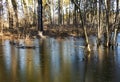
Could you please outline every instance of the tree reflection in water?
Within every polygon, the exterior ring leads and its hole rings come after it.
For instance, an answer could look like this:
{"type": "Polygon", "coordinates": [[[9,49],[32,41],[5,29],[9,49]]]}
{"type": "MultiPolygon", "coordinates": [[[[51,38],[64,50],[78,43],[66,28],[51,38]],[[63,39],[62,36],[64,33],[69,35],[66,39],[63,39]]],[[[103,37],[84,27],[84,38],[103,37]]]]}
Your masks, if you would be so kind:
{"type": "MultiPolygon", "coordinates": [[[[94,44],[92,45],[93,49],[91,53],[87,54],[84,49],[85,48],[78,47],[84,45],[84,40],[83,38],[75,39],[74,38],[62,39],[58,40],[53,38],[46,38],[48,39],[40,40],[36,39],[31,45],[33,45],[38,46],[34,49],[19,49],[9,44],[9,40],[4,41],[5,46],[0,47],[1,54],[0,59],[0,82],[98,82],[119,82],[120,70],[119,71],[120,66],[119,45],[115,50],[109,49],[107,49],[102,46],[96,49],[96,45],[94,44]],[[87,60],[83,60],[84,56],[87,55],[87,60]]],[[[90,36],[93,38],[89,40],[92,43],[96,43],[94,42],[95,37],[90,36]]]]}

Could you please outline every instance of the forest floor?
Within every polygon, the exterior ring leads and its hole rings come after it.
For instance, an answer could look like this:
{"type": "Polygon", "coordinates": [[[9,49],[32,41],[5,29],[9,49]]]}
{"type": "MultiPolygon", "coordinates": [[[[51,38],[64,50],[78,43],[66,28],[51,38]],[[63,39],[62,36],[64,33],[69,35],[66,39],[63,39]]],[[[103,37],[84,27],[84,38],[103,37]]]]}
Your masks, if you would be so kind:
{"type": "MultiPolygon", "coordinates": [[[[70,37],[68,36],[72,37],[70,36],[75,37],[82,37],[80,36],[84,37],[84,32],[83,27],[82,29],[80,25],[74,26],[76,25],[60,25],[62,26],[54,25],[55,26],[51,25],[45,25],[44,28],[43,35],[51,37],[59,38],[57,37],[61,38],[70,37]]],[[[18,29],[4,29],[3,32],[4,36],[7,36],[5,37],[10,38],[12,36],[13,37],[14,36],[16,38],[25,38],[26,36],[30,36],[29,37],[34,39],[35,38],[39,38],[38,34],[38,30],[37,30],[30,28],[22,28],[22,27],[18,29]]],[[[93,35],[97,35],[97,28],[91,27],[87,27],[86,30],[87,28],[87,32],[88,36],[92,34],[93,35]]]]}
{"type": "MultiPolygon", "coordinates": [[[[54,37],[61,37],[62,38],[71,36],[74,37],[79,37],[84,36],[84,32],[83,28],[82,28],[79,26],[75,27],[77,26],[71,25],[60,25],[62,26],[55,25],[54,27],[50,26],[45,26],[43,34],[47,36],[54,37]]],[[[92,34],[96,35],[97,33],[97,28],[90,28],[92,27],[89,28],[88,26],[87,31],[88,35],[92,34]]]]}

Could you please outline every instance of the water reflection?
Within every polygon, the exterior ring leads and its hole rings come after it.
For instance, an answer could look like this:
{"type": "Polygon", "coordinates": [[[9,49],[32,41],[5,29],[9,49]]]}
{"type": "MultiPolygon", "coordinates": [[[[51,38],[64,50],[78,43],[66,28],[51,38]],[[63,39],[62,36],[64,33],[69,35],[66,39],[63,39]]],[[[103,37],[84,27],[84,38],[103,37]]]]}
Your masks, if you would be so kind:
{"type": "Polygon", "coordinates": [[[19,49],[9,44],[9,40],[4,41],[5,45],[0,47],[0,82],[98,82],[119,82],[120,80],[119,78],[120,74],[120,58],[119,54],[120,54],[119,50],[120,48],[119,46],[114,49],[107,49],[102,46],[99,46],[99,48],[96,48],[96,44],[94,44],[96,40],[95,36],[90,36],[90,41],[92,45],[92,53],[88,54],[85,52],[84,48],[78,46],[83,46],[84,44],[84,40],[83,38],[75,39],[71,37],[72,38],[64,39],[65,40],[61,39],[48,38],[43,40],[35,39],[31,44],[31,45],[35,45],[37,47],[34,49],[19,49]],[[84,58],[87,54],[87,60],[84,60],[84,58]]]}
{"type": "Polygon", "coordinates": [[[11,47],[8,40],[5,41],[5,46],[3,46],[4,55],[4,59],[6,70],[6,71],[10,72],[11,66],[11,61],[12,63],[11,57],[12,59],[11,51],[11,47]]]}

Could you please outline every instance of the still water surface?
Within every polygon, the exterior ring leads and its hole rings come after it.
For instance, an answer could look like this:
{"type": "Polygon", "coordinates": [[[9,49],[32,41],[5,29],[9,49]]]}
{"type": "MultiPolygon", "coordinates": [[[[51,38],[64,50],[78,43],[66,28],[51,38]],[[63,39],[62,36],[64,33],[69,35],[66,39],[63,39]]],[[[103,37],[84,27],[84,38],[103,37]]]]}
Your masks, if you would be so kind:
{"type": "MultiPolygon", "coordinates": [[[[84,45],[84,39],[82,38],[77,39],[71,38],[65,39],[63,40],[51,38],[48,38],[44,40],[39,40],[37,39],[33,41],[32,45],[34,45],[38,48],[32,49],[19,49],[14,46],[10,45],[9,40],[5,40],[3,43],[4,45],[0,47],[0,82],[120,82],[120,46],[116,47],[116,49],[115,50],[109,49],[107,49],[102,46],[100,46],[97,50],[95,44],[95,38],[93,37],[92,36],[90,40],[92,44],[92,53],[88,54],[85,53],[84,48],[78,46],[83,45],[84,45]],[[86,56],[84,55],[88,55],[88,59],[86,61],[82,59],[86,56]]],[[[118,42],[120,42],[119,40],[118,38],[118,42]]]]}

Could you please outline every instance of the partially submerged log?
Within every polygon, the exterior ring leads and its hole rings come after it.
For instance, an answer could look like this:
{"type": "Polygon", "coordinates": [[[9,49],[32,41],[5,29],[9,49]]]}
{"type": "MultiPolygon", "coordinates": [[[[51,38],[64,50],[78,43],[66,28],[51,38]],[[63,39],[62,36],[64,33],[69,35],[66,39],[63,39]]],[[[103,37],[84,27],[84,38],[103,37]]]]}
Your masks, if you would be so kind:
{"type": "Polygon", "coordinates": [[[16,46],[17,48],[26,49],[35,49],[37,47],[33,46],[16,46]]]}

